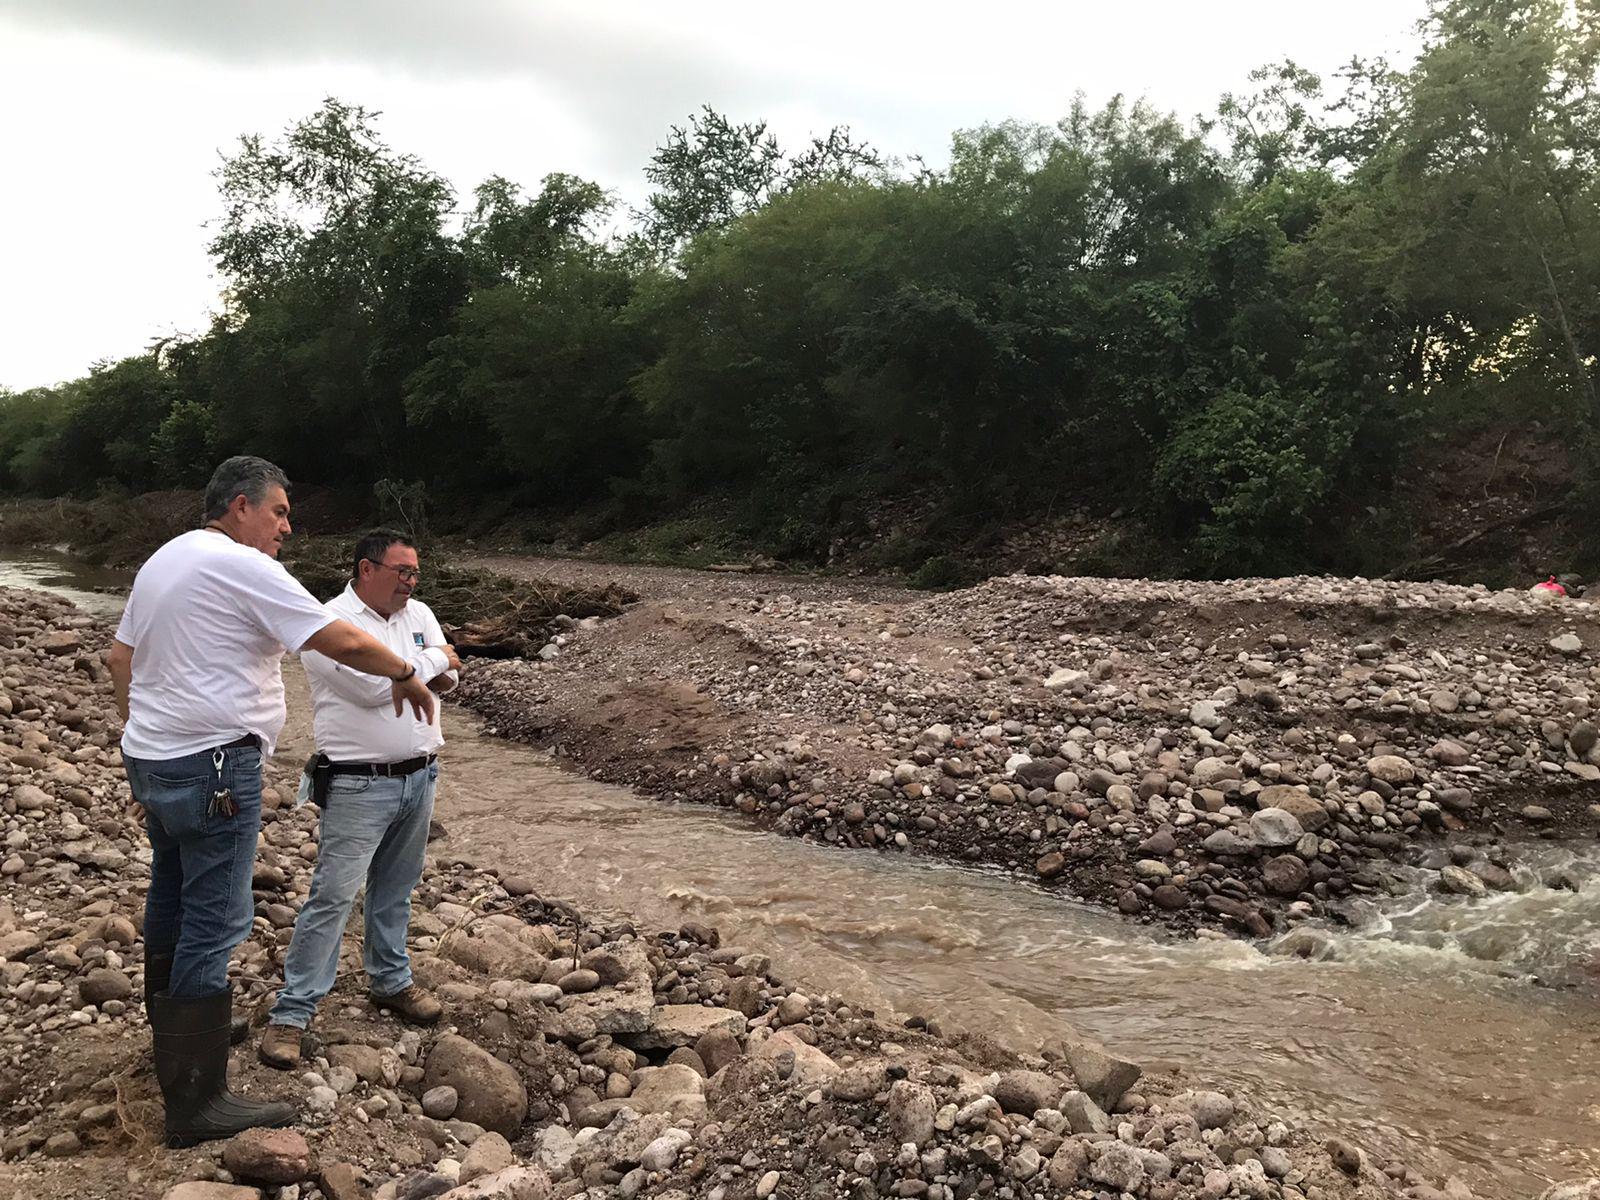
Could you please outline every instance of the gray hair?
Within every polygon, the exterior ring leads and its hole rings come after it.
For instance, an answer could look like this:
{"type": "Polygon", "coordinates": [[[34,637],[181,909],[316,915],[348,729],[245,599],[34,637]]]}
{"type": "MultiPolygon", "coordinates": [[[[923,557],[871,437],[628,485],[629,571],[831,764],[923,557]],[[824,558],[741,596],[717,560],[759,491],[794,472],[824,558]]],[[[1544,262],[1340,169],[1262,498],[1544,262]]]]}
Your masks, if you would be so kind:
{"type": "Polygon", "coordinates": [[[251,505],[262,505],[269,488],[275,485],[289,491],[289,481],[284,472],[274,464],[260,457],[244,455],[228,458],[216,468],[205,492],[205,519],[211,522],[224,516],[235,497],[243,495],[251,505]]]}

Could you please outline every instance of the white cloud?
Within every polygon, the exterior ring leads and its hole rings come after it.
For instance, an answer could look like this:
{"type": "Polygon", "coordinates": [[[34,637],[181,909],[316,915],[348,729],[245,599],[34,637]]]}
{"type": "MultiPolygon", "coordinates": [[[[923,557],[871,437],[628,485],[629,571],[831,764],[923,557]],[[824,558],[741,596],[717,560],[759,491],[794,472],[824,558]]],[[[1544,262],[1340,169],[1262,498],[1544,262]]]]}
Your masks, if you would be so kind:
{"type": "Polygon", "coordinates": [[[880,4],[818,0],[805,6],[697,3],[470,0],[278,0],[275,4],[192,0],[0,0],[0,157],[8,177],[0,196],[5,286],[0,289],[0,384],[21,387],[71,378],[97,359],[135,353],[162,331],[202,329],[216,294],[202,226],[217,210],[212,177],[218,154],[244,132],[275,133],[331,95],[381,111],[384,137],[466,189],[493,172],[528,184],[557,169],[593,178],[636,204],[645,192],[640,170],[666,129],[705,102],[740,119],[766,117],[789,144],[841,122],[889,154],[941,161],[952,130],[995,119],[1054,120],[1080,88],[1097,104],[1119,90],[1187,116],[1211,109],[1221,91],[1243,89],[1250,68],[1285,55],[1326,71],[1352,55],[1409,48],[1413,13],[1381,0],[1349,0],[1342,6],[1251,0],[1209,5],[1153,0],[1123,4],[880,4]]]}

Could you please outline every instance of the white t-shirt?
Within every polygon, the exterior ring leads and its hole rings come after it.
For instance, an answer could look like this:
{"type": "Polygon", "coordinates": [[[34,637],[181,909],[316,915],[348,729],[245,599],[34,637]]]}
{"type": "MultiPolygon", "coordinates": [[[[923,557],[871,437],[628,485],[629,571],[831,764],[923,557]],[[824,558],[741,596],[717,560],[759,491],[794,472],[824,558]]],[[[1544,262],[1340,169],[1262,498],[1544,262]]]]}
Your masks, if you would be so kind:
{"type": "MultiPolygon", "coordinates": [[[[301,654],[314,706],[314,726],[317,748],[336,763],[394,763],[433,753],[444,744],[438,703],[431,721],[418,721],[408,702],[398,719],[393,711],[391,679],[355,671],[311,650],[301,654]]],[[[413,598],[389,618],[369,608],[348,584],[344,592],[325,605],[328,616],[343,619],[369,634],[414,667],[426,683],[444,675],[453,683],[458,679],[441,647],[446,643],[440,625],[427,605],[413,598]]]]}
{"type": "Polygon", "coordinates": [[[157,760],[177,758],[228,743],[249,732],[259,736],[269,756],[286,718],[280,659],[286,648],[297,649],[335,618],[273,558],[214,530],[196,530],[172,539],[154,553],[137,574],[115,638],[133,649],[128,718],[121,743],[125,756],[157,760]]]}

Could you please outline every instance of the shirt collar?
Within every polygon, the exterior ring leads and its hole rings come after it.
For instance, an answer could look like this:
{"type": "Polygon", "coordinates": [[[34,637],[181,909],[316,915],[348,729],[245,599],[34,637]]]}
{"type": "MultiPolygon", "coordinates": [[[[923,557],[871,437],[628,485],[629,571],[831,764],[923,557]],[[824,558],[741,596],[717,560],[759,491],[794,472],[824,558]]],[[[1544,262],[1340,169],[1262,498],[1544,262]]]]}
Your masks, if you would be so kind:
{"type": "Polygon", "coordinates": [[[364,611],[369,614],[375,619],[387,623],[398,619],[404,614],[404,607],[388,617],[372,608],[356,593],[352,583],[347,583],[345,590],[345,597],[349,605],[360,611],[364,611]]]}

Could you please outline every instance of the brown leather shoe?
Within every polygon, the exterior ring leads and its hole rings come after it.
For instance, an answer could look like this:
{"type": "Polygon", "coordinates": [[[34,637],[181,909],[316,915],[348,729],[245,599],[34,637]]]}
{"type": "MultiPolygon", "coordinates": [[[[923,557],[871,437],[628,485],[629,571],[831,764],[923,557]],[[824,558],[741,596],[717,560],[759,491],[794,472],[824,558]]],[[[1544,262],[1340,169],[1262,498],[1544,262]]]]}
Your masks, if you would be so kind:
{"type": "Polygon", "coordinates": [[[443,1005],[433,994],[414,984],[391,996],[381,996],[375,993],[369,993],[369,998],[373,1005],[381,1010],[390,1010],[404,1020],[414,1024],[432,1024],[440,1018],[443,1012],[443,1005]]]}
{"type": "Polygon", "coordinates": [[[292,1026],[271,1023],[265,1030],[258,1047],[258,1056],[261,1062],[274,1068],[286,1070],[292,1069],[300,1065],[303,1030],[292,1026]]]}

